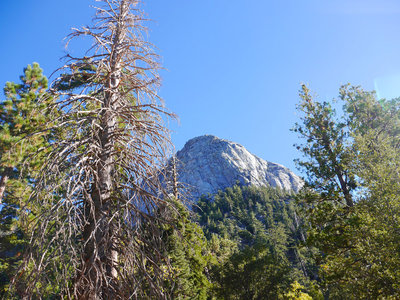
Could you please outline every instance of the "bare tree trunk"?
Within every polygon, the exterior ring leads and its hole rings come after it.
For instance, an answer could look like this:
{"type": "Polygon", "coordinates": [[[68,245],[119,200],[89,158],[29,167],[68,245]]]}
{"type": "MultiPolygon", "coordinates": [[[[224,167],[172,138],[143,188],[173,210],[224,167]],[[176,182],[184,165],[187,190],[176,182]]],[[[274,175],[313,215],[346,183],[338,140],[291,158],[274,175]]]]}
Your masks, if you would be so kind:
{"type": "Polygon", "coordinates": [[[177,160],[175,156],[173,156],[172,161],[172,172],[173,190],[173,194],[177,201],[178,200],[179,200],[178,184],[177,171],[177,160]]]}
{"type": "Polygon", "coordinates": [[[0,185],[0,206],[2,203],[3,198],[5,191],[7,182],[9,178],[9,176],[5,173],[1,176],[0,185]]]}
{"type": "Polygon", "coordinates": [[[344,196],[346,204],[349,207],[353,207],[354,205],[353,199],[348,186],[348,182],[345,180],[344,175],[343,169],[340,166],[335,155],[332,150],[328,136],[324,136],[323,139],[323,144],[325,148],[328,152],[329,153],[329,157],[334,166],[334,171],[340,185],[340,188],[344,196]]]}
{"type": "Polygon", "coordinates": [[[92,283],[94,283],[99,280],[99,275],[96,267],[91,264],[100,264],[100,270],[103,269],[101,276],[107,282],[100,284],[101,288],[96,290],[95,295],[89,296],[101,299],[105,297],[112,299],[113,291],[117,282],[117,273],[116,266],[118,262],[118,254],[114,245],[115,240],[112,223],[108,220],[112,220],[111,202],[110,204],[113,187],[114,159],[113,160],[114,142],[114,135],[117,123],[115,112],[118,108],[119,88],[122,68],[121,67],[121,52],[125,36],[123,20],[129,9],[128,5],[123,0],[120,9],[120,19],[117,24],[117,27],[113,41],[113,52],[110,57],[109,65],[111,70],[105,88],[104,99],[102,105],[103,114],[101,118],[101,128],[98,134],[99,138],[100,150],[99,161],[96,167],[96,171],[98,177],[94,184],[91,194],[92,208],[86,210],[88,222],[85,232],[84,240],[91,241],[86,244],[84,256],[86,266],[84,269],[88,272],[87,276],[92,283]],[[93,257],[96,253],[99,257],[93,257]]]}
{"type": "MultiPolygon", "coordinates": [[[[32,296],[36,288],[42,292],[48,282],[47,271],[53,272],[51,257],[58,255],[62,272],[53,271],[63,295],[67,295],[74,299],[146,299],[150,295],[158,299],[166,299],[162,285],[165,280],[165,271],[158,266],[164,262],[158,228],[160,220],[155,219],[152,214],[165,206],[165,196],[168,192],[160,181],[160,172],[165,166],[167,151],[170,145],[169,132],[164,125],[163,116],[175,117],[165,109],[158,94],[159,78],[157,71],[160,67],[151,44],[143,39],[143,14],[138,7],[140,0],[100,0],[101,6],[97,7],[94,25],[76,29],[70,35],[71,39],[84,36],[93,38],[94,44],[85,57],[66,56],[70,59],[62,69],[61,76],[53,82],[54,93],[60,96],[56,107],[60,112],[59,123],[68,127],[68,132],[62,140],[56,142],[49,155],[49,161],[43,168],[31,200],[55,209],[43,210],[43,220],[35,225],[35,232],[32,236],[29,251],[33,254],[25,259],[20,272],[31,271],[30,284],[25,290],[32,296]],[[54,224],[60,228],[49,233],[54,224]]],[[[179,192],[175,182],[174,193],[179,192]]]]}
{"type": "Polygon", "coordinates": [[[3,198],[6,190],[6,186],[10,176],[11,176],[13,170],[14,169],[10,167],[6,167],[2,175],[1,174],[0,185],[0,206],[3,202],[3,198]]]}

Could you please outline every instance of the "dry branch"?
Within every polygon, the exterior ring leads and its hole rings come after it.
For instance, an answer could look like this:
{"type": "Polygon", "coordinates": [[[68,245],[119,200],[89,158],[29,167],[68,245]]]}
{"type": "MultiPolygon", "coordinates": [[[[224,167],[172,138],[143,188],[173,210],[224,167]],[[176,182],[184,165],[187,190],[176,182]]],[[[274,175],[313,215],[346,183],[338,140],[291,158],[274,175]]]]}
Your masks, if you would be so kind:
{"type": "Polygon", "coordinates": [[[138,8],[139,0],[102,0],[91,26],[73,30],[68,39],[73,39],[84,35],[93,38],[93,47],[87,52],[87,56],[79,58],[68,56],[68,63],[59,70],[60,74],[52,86],[52,92],[58,97],[56,118],[47,129],[63,128],[63,135],[51,143],[52,148],[32,196],[32,205],[39,208],[36,217],[28,223],[33,232],[28,253],[20,273],[28,282],[23,292],[28,297],[41,296],[48,285],[57,285],[59,295],[69,299],[123,299],[153,297],[160,299],[168,298],[167,292],[161,287],[167,273],[158,267],[165,258],[162,254],[162,244],[159,227],[160,221],[152,214],[162,206],[169,205],[160,178],[170,146],[168,130],[163,126],[163,117],[175,117],[165,109],[157,91],[159,83],[157,55],[152,51],[151,44],[143,39],[143,15],[138,8]]]}

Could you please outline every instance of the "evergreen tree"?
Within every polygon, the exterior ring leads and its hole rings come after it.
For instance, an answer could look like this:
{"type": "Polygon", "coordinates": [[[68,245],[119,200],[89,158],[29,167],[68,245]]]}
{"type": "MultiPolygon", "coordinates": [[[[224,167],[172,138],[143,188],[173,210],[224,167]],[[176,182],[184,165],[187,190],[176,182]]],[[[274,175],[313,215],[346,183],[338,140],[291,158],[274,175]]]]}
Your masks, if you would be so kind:
{"type": "Polygon", "coordinates": [[[209,242],[210,249],[218,249],[218,251],[210,250],[215,254],[218,261],[211,269],[211,278],[214,284],[214,294],[224,299],[275,299],[289,288],[291,283],[297,280],[310,287],[311,281],[310,275],[314,274],[314,264],[310,257],[310,250],[299,246],[302,233],[296,213],[296,207],[291,195],[280,190],[270,187],[241,187],[236,185],[231,188],[221,191],[212,198],[203,197],[194,208],[198,215],[199,222],[203,227],[209,242]]]}
{"type": "Polygon", "coordinates": [[[224,263],[213,270],[213,278],[216,282],[215,293],[222,299],[276,299],[285,290],[289,287],[292,279],[290,275],[291,271],[290,266],[287,262],[279,260],[264,244],[257,244],[252,246],[247,246],[239,252],[235,253],[224,263]]]}
{"type": "Polygon", "coordinates": [[[304,86],[301,95],[303,100],[299,107],[304,111],[303,124],[296,127],[296,131],[307,140],[300,148],[308,160],[300,163],[308,173],[307,183],[310,188],[303,191],[299,198],[305,207],[307,220],[310,227],[308,233],[308,242],[320,249],[320,272],[328,296],[333,299],[362,299],[399,297],[398,272],[399,258],[398,246],[400,240],[398,223],[399,209],[398,184],[399,164],[398,148],[400,116],[399,100],[377,100],[374,92],[365,92],[361,88],[348,86],[340,88],[340,97],[345,103],[341,119],[335,117],[328,103],[318,103],[313,101],[308,90],[304,86]],[[335,151],[313,151],[325,145],[323,136],[329,136],[330,149],[335,151]],[[337,174],[342,174],[347,187],[343,189],[337,174]],[[329,179],[333,173],[333,166],[338,166],[334,180],[329,179]],[[346,189],[350,194],[346,198],[346,189]],[[330,114],[322,114],[325,110],[330,114]]]}
{"type": "Polygon", "coordinates": [[[16,269],[21,260],[29,229],[23,218],[16,218],[24,212],[31,216],[35,213],[35,207],[29,207],[27,201],[34,185],[34,180],[45,158],[46,150],[38,151],[47,147],[50,139],[55,138],[49,132],[43,133],[38,133],[50,119],[51,110],[46,108],[53,103],[53,98],[47,94],[48,82],[37,62],[24,68],[24,75],[20,76],[21,83],[7,82],[4,91],[6,99],[0,103],[0,171],[1,175],[0,186],[0,201],[2,205],[0,213],[0,226],[1,230],[0,243],[1,295],[5,293],[11,278],[15,275],[16,269]],[[39,104],[39,98],[43,99],[39,104]]]}
{"type": "Polygon", "coordinates": [[[211,283],[207,277],[207,269],[210,267],[212,259],[211,255],[207,248],[207,241],[200,226],[191,221],[188,209],[175,200],[175,209],[168,209],[168,213],[172,214],[167,218],[172,220],[172,224],[163,224],[163,238],[165,242],[167,255],[171,268],[170,272],[173,279],[165,283],[171,291],[170,296],[173,299],[207,299],[211,287],[211,283]]]}

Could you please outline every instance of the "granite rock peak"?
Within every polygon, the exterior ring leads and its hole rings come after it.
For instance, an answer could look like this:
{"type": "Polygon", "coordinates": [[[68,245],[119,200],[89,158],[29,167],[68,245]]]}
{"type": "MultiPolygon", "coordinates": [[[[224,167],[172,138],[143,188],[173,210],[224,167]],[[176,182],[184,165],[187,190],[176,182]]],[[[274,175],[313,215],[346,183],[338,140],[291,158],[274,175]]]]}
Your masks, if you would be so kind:
{"type": "Polygon", "coordinates": [[[177,161],[178,181],[188,186],[191,191],[191,199],[197,199],[203,194],[212,194],[231,186],[238,182],[243,185],[247,185],[264,186],[268,185],[289,191],[298,192],[304,183],[300,178],[287,168],[278,164],[266,161],[250,153],[246,148],[239,144],[210,135],[204,135],[192,139],[187,142],[182,150],[178,151],[176,155],[177,161]]]}

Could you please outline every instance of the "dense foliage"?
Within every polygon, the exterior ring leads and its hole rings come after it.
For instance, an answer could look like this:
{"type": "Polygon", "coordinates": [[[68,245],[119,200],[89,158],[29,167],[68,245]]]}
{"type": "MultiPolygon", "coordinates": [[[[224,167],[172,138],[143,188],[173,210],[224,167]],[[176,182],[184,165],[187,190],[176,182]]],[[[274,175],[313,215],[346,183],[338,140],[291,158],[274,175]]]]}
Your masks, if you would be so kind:
{"type": "Polygon", "coordinates": [[[48,82],[37,62],[24,68],[24,73],[20,78],[20,83],[7,82],[4,89],[5,99],[0,104],[0,173],[1,177],[0,188],[1,192],[0,199],[2,206],[0,213],[0,277],[1,295],[6,291],[10,280],[19,265],[26,242],[26,237],[30,230],[27,221],[37,212],[37,208],[28,205],[27,201],[34,185],[34,180],[46,158],[47,148],[50,140],[55,138],[55,132],[40,132],[45,124],[49,122],[52,113],[50,107],[54,100],[47,92],[48,82]],[[39,104],[39,97],[42,102],[39,104]]]}
{"type": "Polygon", "coordinates": [[[330,102],[319,103],[313,100],[307,87],[303,86],[301,93],[302,101],[298,107],[303,113],[302,124],[298,124],[295,129],[305,140],[304,144],[298,146],[306,158],[298,163],[307,173],[307,187],[298,198],[305,209],[305,214],[308,226],[308,243],[319,249],[320,273],[327,297],[331,299],[359,299],[396,298],[400,297],[400,275],[398,266],[400,262],[400,234],[399,219],[400,200],[399,196],[400,166],[399,146],[400,136],[400,99],[389,101],[377,99],[375,93],[346,85],[341,88],[339,97],[344,103],[343,110],[337,115],[330,102]]]}
{"type": "Polygon", "coordinates": [[[173,279],[165,283],[170,290],[171,299],[207,299],[210,289],[212,285],[207,275],[207,267],[209,267],[212,261],[212,257],[207,248],[207,241],[199,225],[191,221],[190,214],[187,208],[177,201],[175,201],[175,209],[168,209],[172,223],[162,225],[163,237],[166,244],[166,256],[171,266],[170,271],[173,279]]]}
{"type": "Polygon", "coordinates": [[[203,226],[206,236],[211,241],[216,234],[219,238],[232,241],[236,246],[236,250],[218,261],[220,262],[212,268],[211,277],[215,284],[214,289],[215,293],[223,299],[275,299],[289,289],[291,285],[296,281],[311,287],[311,280],[315,271],[311,250],[300,246],[303,236],[300,219],[296,212],[297,208],[292,195],[272,187],[241,187],[237,185],[220,192],[212,198],[202,197],[195,209],[198,215],[199,224],[203,226]]]}
{"type": "MultiPolygon", "coordinates": [[[[311,299],[322,299],[321,288],[328,299],[359,299],[399,297],[400,291],[398,266],[400,262],[400,198],[400,155],[398,149],[400,142],[400,101],[396,99],[390,101],[378,100],[373,92],[367,92],[357,87],[342,86],[339,96],[344,105],[339,118],[330,102],[315,102],[304,85],[301,92],[302,101],[298,108],[304,113],[301,124],[296,125],[295,131],[305,138],[305,143],[296,147],[304,153],[304,159],[297,162],[307,175],[305,187],[300,194],[294,195],[272,187],[245,187],[237,185],[213,195],[203,196],[193,208],[193,213],[177,201],[163,209],[159,219],[169,219],[169,223],[157,222],[163,245],[162,264],[157,266],[164,279],[163,290],[168,297],[175,299],[311,299]]],[[[53,112],[54,99],[46,92],[47,81],[37,63],[25,69],[20,83],[7,83],[5,90],[6,99],[0,104],[1,122],[0,132],[1,158],[0,163],[2,196],[0,250],[1,294],[6,293],[11,278],[16,274],[30,230],[29,221],[36,220],[35,215],[46,207],[28,205],[28,199],[41,166],[46,158],[46,149],[58,138],[62,138],[62,129],[40,133],[41,126],[57,116],[53,112]]],[[[41,295],[48,297],[59,294],[59,288],[49,281],[41,295]]],[[[22,276],[16,284],[16,293],[22,292],[26,278],[22,276]]],[[[139,277],[149,276],[155,268],[151,263],[145,273],[135,272],[139,277]]],[[[72,83],[74,89],[85,84],[78,79],[72,83]]],[[[150,285],[146,293],[146,282],[143,286],[144,294],[151,298],[150,285]]],[[[150,240],[155,231],[152,226],[147,234],[150,240]]],[[[47,274],[51,280],[51,272],[57,272],[57,267],[47,274]]],[[[69,91],[65,85],[62,91],[69,91]]],[[[59,264],[55,258],[53,265],[59,264]]]]}

